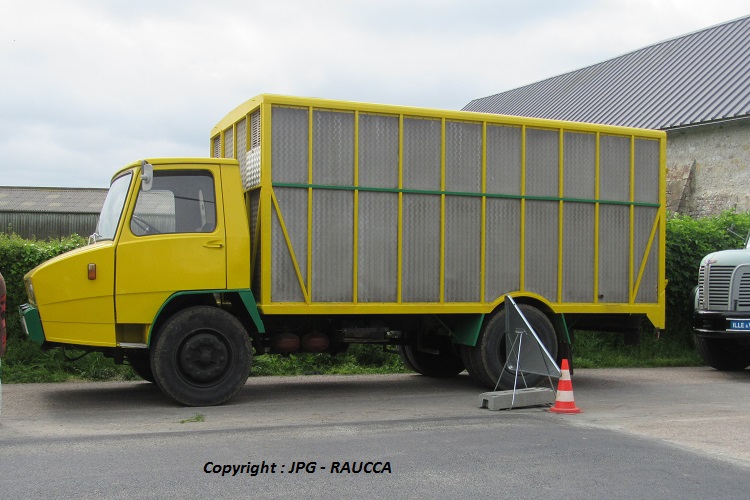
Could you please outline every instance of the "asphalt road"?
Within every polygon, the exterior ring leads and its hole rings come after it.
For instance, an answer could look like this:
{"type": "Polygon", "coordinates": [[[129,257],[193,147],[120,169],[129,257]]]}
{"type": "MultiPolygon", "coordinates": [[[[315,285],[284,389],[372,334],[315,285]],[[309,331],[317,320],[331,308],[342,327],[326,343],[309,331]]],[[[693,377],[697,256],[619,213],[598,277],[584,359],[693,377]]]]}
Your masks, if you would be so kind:
{"type": "Polygon", "coordinates": [[[153,385],[144,383],[26,384],[3,386],[3,406],[0,421],[0,498],[208,498],[287,498],[292,495],[313,498],[433,498],[505,496],[536,498],[557,495],[574,498],[745,498],[750,484],[750,370],[729,375],[706,368],[577,370],[573,377],[575,399],[583,414],[558,416],[538,407],[495,412],[476,407],[480,390],[465,375],[451,380],[436,380],[414,375],[370,376],[325,376],[251,379],[231,404],[209,408],[183,408],[169,403],[153,385]],[[360,465],[383,473],[348,473],[360,465]],[[233,465],[237,474],[216,472],[233,465]]]}

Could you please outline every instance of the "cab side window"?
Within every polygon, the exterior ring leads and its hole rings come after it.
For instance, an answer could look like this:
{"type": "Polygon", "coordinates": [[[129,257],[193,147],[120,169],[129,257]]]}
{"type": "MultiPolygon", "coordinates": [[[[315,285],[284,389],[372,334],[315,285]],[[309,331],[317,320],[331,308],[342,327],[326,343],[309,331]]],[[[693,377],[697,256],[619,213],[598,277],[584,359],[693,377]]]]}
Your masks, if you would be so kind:
{"type": "Polygon", "coordinates": [[[210,233],[216,229],[216,208],[214,178],[209,171],[155,171],[153,185],[151,191],[140,191],[129,227],[135,236],[143,236],[155,234],[186,233],[210,233]]]}

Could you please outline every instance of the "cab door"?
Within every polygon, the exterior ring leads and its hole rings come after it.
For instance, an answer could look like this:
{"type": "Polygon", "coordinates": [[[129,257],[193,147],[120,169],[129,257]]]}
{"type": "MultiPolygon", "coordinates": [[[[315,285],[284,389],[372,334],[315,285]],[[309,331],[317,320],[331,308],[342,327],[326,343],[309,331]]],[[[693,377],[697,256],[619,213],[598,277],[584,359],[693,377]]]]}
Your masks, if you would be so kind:
{"type": "Polygon", "coordinates": [[[226,243],[220,170],[216,165],[155,167],[152,188],[146,192],[140,185],[136,201],[130,210],[117,247],[116,258],[115,306],[117,324],[150,325],[158,311],[169,297],[178,292],[198,290],[220,290],[226,288],[226,243]]]}

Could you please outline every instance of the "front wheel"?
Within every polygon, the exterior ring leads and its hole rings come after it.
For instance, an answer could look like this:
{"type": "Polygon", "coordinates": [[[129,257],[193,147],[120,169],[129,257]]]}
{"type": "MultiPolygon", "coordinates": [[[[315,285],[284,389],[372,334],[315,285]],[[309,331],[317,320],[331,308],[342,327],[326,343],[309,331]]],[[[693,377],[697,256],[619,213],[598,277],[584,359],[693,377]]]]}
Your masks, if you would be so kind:
{"type": "Polygon", "coordinates": [[[209,406],[223,404],[234,396],[246,382],[251,365],[252,353],[248,334],[242,324],[230,313],[213,306],[196,306],[179,312],[173,316],[160,328],[152,356],[152,369],[156,383],[163,392],[175,401],[186,406],[209,406]]]}
{"type": "Polygon", "coordinates": [[[722,371],[738,371],[743,370],[750,365],[750,346],[746,345],[741,345],[737,340],[731,339],[718,339],[701,337],[696,335],[694,339],[698,353],[706,365],[722,371]]]}
{"type": "Polygon", "coordinates": [[[134,373],[144,380],[153,383],[155,382],[148,351],[142,350],[138,350],[137,352],[133,352],[126,355],[128,361],[134,373]]]}

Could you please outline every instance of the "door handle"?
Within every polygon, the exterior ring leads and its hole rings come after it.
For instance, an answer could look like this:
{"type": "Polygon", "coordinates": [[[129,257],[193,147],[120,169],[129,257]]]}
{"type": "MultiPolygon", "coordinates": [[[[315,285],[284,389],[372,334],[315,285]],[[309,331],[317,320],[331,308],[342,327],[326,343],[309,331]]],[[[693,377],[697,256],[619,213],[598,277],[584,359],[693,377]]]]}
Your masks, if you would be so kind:
{"type": "Polygon", "coordinates": [[[213,240],[213,241],[206,242],[203,246],[206,248],[223,248],[223,244],[222,242],[217,240],[213,240]]]}

